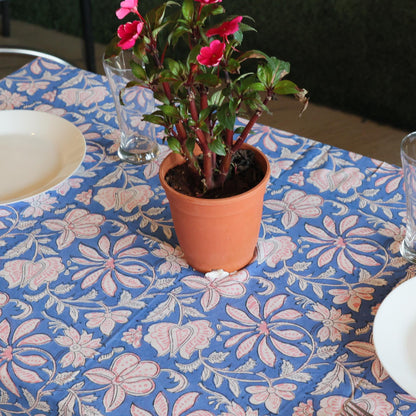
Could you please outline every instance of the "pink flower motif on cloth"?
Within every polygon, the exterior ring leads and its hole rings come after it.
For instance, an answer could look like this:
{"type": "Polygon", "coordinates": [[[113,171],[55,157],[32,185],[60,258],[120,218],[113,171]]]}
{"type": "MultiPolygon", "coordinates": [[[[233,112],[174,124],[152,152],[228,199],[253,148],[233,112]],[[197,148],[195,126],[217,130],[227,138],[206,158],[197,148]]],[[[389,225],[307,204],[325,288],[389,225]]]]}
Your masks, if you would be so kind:
{"type": "Polygon", "coordinates": [[[202,65],[210,67],[218,66],[223,57],[223,55],[226,45],[218,40],[213,40],[209,46],[203,47],[201,48],[200,53],[197,57],[197,61],[202,65]]]}
{"type": "MultiPolygon", "coordinates": [[[[159,392],[156,397],[153,403],[155,412],[157,416],[179,416],[183,414],[189,410],[194,406],[199,395],[199,393],[195,392],[189,392],[184,394],[177,399],[173,405],[171,409],[169,409],[169,402],[166,398],[162,392],[159,392]]],[[[153,416],[155,415],[139,407],[132,403],[131,410],[131,416],[153,416]]],[[[214,416],[214,414],[208,411],[202,410],[197,410],[186,414],[190,416],[214,416]]]]}
{"type": "MultiPolygon", "coordinates": [[[[368,393],[370,394],[365,394],[358,398],[354,399],[354,403],[361,407],[374,416],[387,416],[392,415],[394,408],[392,404],[388,402],[385,394],[381,393],[368,393]]],[[[333,395],[335,396],[324,397],[320,402],[321,409],[317,411],[317,416],[339,416],[344,404],[349,398],[342,396],[333,395]]]]}
{"type": "Polygon", "coordinates": [[[297,249],[297,245],[293,242],[291,236],[280,236],[269,239],[259,239],[257,247],[257,261],[262,264],[265,260],[268,266],[275,268],[277,264],[283,261],[288,260],[292,258],[297,249]]]}
{"type": "Polygon", "coordinates": [[[221,413],[221,416],[259,416],[258,410],[254,410],[249,407],[248,406],[246,411],[238,404],[233,401],[232,403],[227,406],[227,412],[225,412],[221,413]]]}
{"type": "Polygon", "coordinates": [[[301,313],[293,309],[282,309],[287,297],[286,295],[279,295],[269,298],[262,309],[260,303],[252,294],[246,301],[247,312],[229,305],[226,308],[226,313],[235,321],[221,321],[224,326],[240,331],[235,335],[230,337],[225,343],[226,348],[239,344],[236,353],[236,358],[239,359],[248,354],[254,349],[256,344],[258,343],[257,349],[260,360],[269,367],[274,367],[278,357],[282,354],[289,357],[301,357],[306,356],[304,352],[296,346],[290,343],[290,341],[297,341],[303,338],[304,334],[298,330],[290,329],[280,329],[278,320],[292,321],[302,317],[301,313]],[[278,351],[277,355],[273,349],[278,351]]]}
{"type": "Polygon", "coordinates": [[[48,193],[43,193],[28,199],[29,207],[24,210],[22,214],[23,217],[26,218],[32,216],[34,219],[43,215],[45,211],[50,212],[54,207],[54,205],[58,203],[57,197],[51,197],[48,193]]]}
{"type": "Polygon", "coordinates": [[[114,359],[109,370],[104,368],[96,368],[88,370],[83,374],[94,383],[108,387],[103,399],[103,403],[107,412],[110,412],[116,409],[124,402],[126,395],[143,396],[150,394],[155,388],[154,378],[158,376],[160,372],[160,368],[158,364],[152,361],[142,361],[138,355],[131,353],[125,353],[114,359]]]}
{"type": "Polygon", "coordinates": [[[389,246],[389,250],[394,254],[399,253],[401,243],[404,239],[406,234],[406,227],[403,225],[397,226],[396,224],[388,222],[382,223],[382,228],[378,229],[378,233],[385,236],[390,238],[393,240],[389,246]]]}
{"type": "Polygon", "coordinates": [[[370,342],[360,341],[352,341],[345,346],[356,355],[363,358],[367,360],[372,360],[371,371],[375,379],[380,383],[387,379],[389,376],[388,374],[382,365],[376,353],[375,349],[374,344],[370,342]]]}
{"type": "Polygon", "coordinates": [[[81,334],[74,328],[71,327],[64,330],[64,336],[58,336],[55,340],[56,344],[69,348],[69,352],[62,357],[60,361],[63,368],[67,367],[71,365],[75,368],[85,366],[86,358],[90,358],[99,353],[95,350],[101,347],[100,339],[96,338],[94,340],[92,335],[83,330],[81,334]]]}
{"type": "Polygon", "coordinates": [[[352,260],[360,264],[367,266],[378,266],[380,263],[375,260],[374,253],[379,249],[374,245],[366,241],[360,242],[360,240],[375,233],[375,230],[367,227],[361,227],[353,228],[357,225],[359,218],[357,215],[352,215],[342,219],[338,227],[332,218],[326,215],[323,221],[324,228],[320,228],[307,224],[305,226],[306,231],[315,237],[304,237],[303,239],[311,243],[318,244],[318,247],[310,250],[307,255],[308,259],[318,256],[318,266],[322,267],[330,263],[336,254],[336,260],[339,268],[347,273],[352,274],[354,271],[354,266],[352,260]],[[370,256],[365,254],[371,253],[370,256]]]}
{"type": "Polygon", "coordinates": [[[358,312],[361,305],[361,300],[372,300],[373,298],[372,294],[374,293],[375,289],[372,287],[355,287],[348,289],[331,289],[328,293],[334,296],[333,302],[338,305],[346,303],[351,310],[358,312]]]}
{"type": "Polygon", "coordinates": [[[21,382],[33,384],[44,382],[37,372],[27,368],[27,366],[34,367],[42,367],[47,363],[47,359],[41,355],[41,351],[38,347],[52,341],[48,335],[42,333],[34,332],[40,324],[40,319],[32,319],[25,321],[18,326],[12,336],[10,323],[6,319],[0,322],[0,381],[2,385],[18,397],[20,397],[20,393],[14,381],[11,376],[12,371],[21,382]],[[20,366],[21,362],[25,367],[20,366]],[[26,354],[30,351],[31,355],[26,354]]]}
{"type": "Polygon", "coordinates": [[[304,175],[302,170],[301,172],[293,174],[294,175],[289,176],[288,180],[289,182],[300,186],[304,186],[304,175]]]}
{"type": "Polygon", "coordinates": [[[154,324],[149,329],[144,339],[147,342],[158,351],[158,356],[169,354],[174,357],[179,351],[180,356],[189,360],[194,352],[208,348],[210,344],[210,340],[215,336],[215,332],[210,326],[210,322],[205,320],[195,320],[182,325],[167,322],[154,324]]]}
{"type": "Polygon", "coordinates": [[[142,334],[142,326],[137,326],[137,328],[136,329],[132,328],[125,332],[123,334],[122,340],[127,343],[131,345],[135,348],[139,348],[141,346],[142,334]]]}
{"type": "Polygon", "coordinates": [[[93,199],[102,205],[106,211],[111,210],[122,210],[129,213],[139,206],[143,206],[148,204],[151,197],[153,197],[154,193],[149,185],[139,185],[134,187],[125,189],[123,188],[110,187],[106,188],[101,188],[93,199]]]}
{"type": "Polygon", "coordinates": [[[305,404],[305,402],[301,402],[293,409],[294,411],[292,416],[312,416],[316,413],[314,413],[313,401],[309,398],[305,404]]]}
{"type": "Polygon", "coordinates": [[[223,297],[237,299],[242,297],[246,292],[245,283],[249,281],[250,275],[245,269],[236,273],[230,274],[226,272],[220,278],[212,278],[210,273],[208,273],[203,277],[195,275],[187,276],[181,280],[184,283],[191,288],[199,291],[203,290],[204,293],[201,299],[201,305],[205,312],[214,309],[218,304],[222,296],[223,297]]]}
{"type": "Polygon", "coordinates": [[[43,284],[55,281],[58,279],[59,274],[63,272],[65,268],[60,257],[48,257],[37,261],[23,260],[13,260],[6,263],[0,272],[0,276],[4,278],[9,284],[9,288],[22,287],[29,286],[29,289],[36,290],[43,284]]]}
{"type": "Polygon", "coordinates": [[[274,414],[278,413],[282,400],[287,400],[289,401],[295,399],[295,394],[293,393],[297,388],[296,384],[290,383],[284,383],[271,386],[250,386],[246,388],[246,391],[252,395],[249,400],[253,405],[264,404],[268,411],[274,414]]]}
{"type": "Polygon", "coordinates": [[[97,312],[87,313],[85,316],[88,321],[86,325],[89,328],[99,328],[104,335],[110,335],[115,327],[116,323],[123,324],[128,322],[128,318],[131,314],[131,311],[123,310],[115,311],[97,312]]]}
{"type": "MultiPolygon", "coordinates": [[[[282,131],[278,133],[275,129],[265,125],[256,124],[254,130],[254,134],[250,135],[247,143],[254,145],[261,141],[263,141],[264,146],[272,152],[276,152],[278,148],[278,142],[286,146],[293,146],[299,143],[294,139],[292,134],[286,133],[282,131]]],[[[293,163],[293,159],[290,162],[291,166],[293,163]]]]}
{"type": "Polygon", "coordinates": [[[0,88],[0,110],[8,110],[20,107],[21,106],[28,101],[28,97],[22,94],[23,95],[16,93],[11,93],[10,91],[6,90],[0,88]]]}
{"type": "Polygon", "coordinates": [[[268,208],[278,212],[282,212],[283,214],[281,221],[285,228],[286,229],[290,228],[297,224],[299,218],[318,218],[322,213],[321,208],[324,202],[323,198],[317,195],[306,194],[304,191],[298,190],[290,190],[283,196],[285,197],[281,200],[274,199],[265,201],[264,205],[268,208]]]}
{"type": "Polygon", "coordinates": [[[29,82],[18,82],[17,85],[17,91],[20,92],[24,92],[30,96],[32,96],[38,92],[38,90],[45,90],[49,88],[50,82],[44,81],[33,81],[29,82]]]}
{"type": "Polygon", "coordinates": [[[93,87],[89,86],[87,89],[79,88],[67,88],[61,91],[58,98],[64,101],[67,106],[71,106],[73,105],[81,107],[88,108],[95,106],[104,101],[109,94],[109,92],[105,86],[99,86],[93,87]]]}
{"type": "Polygon", "coordinates": [[[158,271],[162,274],[170,273],[172,275],[179,274],[182,268],[188,268],[188,264],[186,263],[182,249],[178,246],[174,247],[167,243],[161,243],[159,249],[152,250],[151,254],[157,257],[161,258],[166,261],[158,267],[158,271]]]}
{"type": "Polygon", "coordinates": [[[349,190],[354,189],[362,185],[365,175],[361,172],[359,168],[349,167],[336,171],[336,172],[329,169],[320,169],[312,171],[308,180],[308,182],[319,188],[320,192],[330,191],[332,192],[337,190],[341,193],[346,194],[349,190]]]}
{"type": "Polygon", "coordinates": [[[0,317],[2,313],[1,307],[2,308],[8,304],[10,298],[9,297],[7,294],[0,292],[0,317]]]}
{"type": "Polygon", "coordinates": [[[135,289],[144,287],[138,277],[146,271],[145,267],[141,265],[140,258],[148,253],[144,248],[132,246],[138,236],[134,235],[128,235],[116,241],[111,249],[110,239],[106,236],[101,237],[98,243],[99,251],[93,248],[83,244],[79,244],[79,250],[84,256],[80,258],[76,257],[72,258],[74,262],[85,267],[72,276],[72,280],[84,279],[83,280],[80,288],[85,289],[92,286],[102,277],[101,287],[108,296],[115,296],[117,289],[117,281],[128,288],[135,289]]]}
{"type": "Polygon", "coordinates": [[[375,187],[378,188],[384,185],[384,188],[387,193],[391,193],[397,190],[403,178],[403,169],[391,165],[387,163],[373,160],[374,163],[378,165],[375,169],[370,169],[370,171],[375,173],[377,170],[377,179],[375,182],[375,187]]]}
{"type": "Polygon", "coordinates": [[[94,238],[100,233],[100,227],[105,221],[105,217],[99,214],[90,214],[87,210],[81,209],[74,209],[66,214],[65,218],[62,220],[56,219],[43,221],[43,224],[50,230],[59,232],[61,233],[57,241],[58,250],[68,247],[77,238],[83,238],[87,239],[94,238]]]}
{"type": "Polygon", "coordinates": [[[317,336],[321,342],[329,339],[333,342],[341,341],[341,334],[343,333],[347,334],[354,328],[348,324],[355,324],[355,320],[351,318],[351,314],[347,314],[343,315],[341,310],[333,308],[329,309],[321,304],[317,303],[313,305],[313,311],[308,311],[306,314],[307,317],[315,321],[322,322],[323,326],[318,330],[317,336]]]}

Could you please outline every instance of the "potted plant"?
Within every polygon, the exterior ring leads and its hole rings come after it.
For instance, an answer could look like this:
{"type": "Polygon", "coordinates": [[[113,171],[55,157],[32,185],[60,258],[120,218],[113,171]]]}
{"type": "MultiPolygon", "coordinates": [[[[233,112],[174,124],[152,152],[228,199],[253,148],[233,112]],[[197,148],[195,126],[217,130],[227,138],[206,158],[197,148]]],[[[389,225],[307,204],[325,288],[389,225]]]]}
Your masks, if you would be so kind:
{"type": "Polygon", "coordinates": [[[136,58],[130,61],[130,65],[136,79],[125,86],[141,85],[151,89],[159,102],[158,109],[152,114],[145,116],[146,120],[164,127],[167,143],[173,152],[162,162],[159,176],[168,198],[179,243],[189,264],[202,272],[221,269],[231,272],[247,265],[253,256],[259,233],[264,195],[270,172],[267,158],[259,151],[245,143],[253,126],[276,94],[291,94],[306,105],[306,91],[284,78],[289,72],[289,64],[257,50],[243,52],[240,48],[244,32],[254,30],[242,16],[223,18],[225,11],[221,0],[196,0],[166,1],[143,16],[138,9],[138,0],[123,0],[115,14],[120,20],[133,15],[133,19],[119,26],[116,37],[107,49],[107,57],[131,48],[136,58]],[[244,117],[248,122],[243,126],[236,126],[237,117],[244,117]],[[182,230],[182,226],[189,226],[194,235],[182,230]],[[225,207],[223,213],[216,213],[219,205],[225,207]],[[238,247],[239,243],[248,243],[246,248],[238,247]],[[255,202],[250,202],[250,195],[254,194],[255,202]],[[247,65],[254,62],[254,67],[247,65]]]}

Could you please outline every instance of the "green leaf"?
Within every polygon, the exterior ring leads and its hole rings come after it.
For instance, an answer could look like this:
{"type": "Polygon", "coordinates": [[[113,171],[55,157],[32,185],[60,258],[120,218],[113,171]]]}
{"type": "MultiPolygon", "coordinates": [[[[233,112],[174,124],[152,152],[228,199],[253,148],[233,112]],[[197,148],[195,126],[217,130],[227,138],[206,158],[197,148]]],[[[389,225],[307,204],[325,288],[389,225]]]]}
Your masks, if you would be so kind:
{"type": "Polygon", "coordinates": [[[180,116],[179,111],[175,106],[169,105],[164,104],[159,107],[160,111],[162,111],[165,116],[179,118],[180,116]]]}
{"type": "Polygon", "coordinates": [[[208,107],[201,111],[200,110],[199,118],[199,122],[201,122],[207,119],[212,110],[212,108],[210,107],[208,107]]]}
{"type": "Polygon", "coordinates": [[[174,137],[170,136],[167,140],[168,145],[171,150],[176,153],[181,153],[181,146],[179,141],[174,137]]]}
{"type": "Polygon", "coordinates": [[[208,146],[212,152],[213,152],[218,155],[223,156],[227,155],[226,154],[226,148],[224,144],[221,139],[217,138],[215,140],[208,144],[208,146]]]}
{"type": "Polygon", "coordinates": [[[219,121],[226,129],[233,130],[234,128],[235,121],[236,117],[236,106],[234,105],[230,102],[231,103],[225,103],[219,108],[217,116],[219,121]]]}
{"type": "Polygon", "coordinates": [[[238,60],[240,63],[248,59],[267,59],[268,57],[268,55],[258,50],[251,50],[244,53],[238,57],[238,60]]]}
{"type": "Polygon", "coordinates": [[[164,118],[158,115],[152,114],[147,114],[143,115],[143,120],[144,120],[153,124],[165,126],[166,124],[164,118]]]}
{"type": "Polygon", "coordinates": [[[187,21],[192,21],[194,13],[194,0],[184,0],[184,2],[182,6],[182,13],[184,17],[187,21]]]}
{"type": "Polygon", "coordinates": [[[188,137],[187,141],[186,142],[186,146],[189,152],[192,154],[194,153],[195,146],[196,142],[195,137],[191,136],[193,137],[188,137]]]}
{"type": "Polygon", "coordinates": [[[220,81],[217,75],[206,73],[199,73],[195,78],[195,82],[211,87],[215,87],[219,85],[220,81]]]}
{"type": "Polygon", "coordinates": [[[297,88],[296,84],[291,81],[287,80],[280,80],[277,84],[274,89],[274,93],[281,95],[286,95],[295,94],[299,93],[299,89],[297,88]]]}
{"type": "Polygon", "coordinates": [[[133,73],[135,77],[142,80],[146,80],[147,78],[146,72],[145,71],[142,65],[132,60],[130,63],[131,68],[133,73]]]}

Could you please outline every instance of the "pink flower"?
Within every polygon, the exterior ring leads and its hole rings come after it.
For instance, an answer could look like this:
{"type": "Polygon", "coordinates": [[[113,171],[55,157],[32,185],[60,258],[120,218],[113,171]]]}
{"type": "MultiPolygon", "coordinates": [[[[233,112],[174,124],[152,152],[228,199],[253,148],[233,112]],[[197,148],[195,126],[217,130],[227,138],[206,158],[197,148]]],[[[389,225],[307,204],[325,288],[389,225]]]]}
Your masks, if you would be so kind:
{"type": "Polygon", "coordinates": [[[220,62],[223,57],[224,50],[226,45],[218,40],[215,40],[210,43],[210,45],[206,47],[202,47],[200,53],[197,57],[198,62],[203,65],[210,67],[214,66],[218,66],[220,62]]]}
{"type": "Polygon", "coordinates": [[[289,176],[288,181],[292,183],[300,186],[304,186],[304,178],[303,171],[301,171],[301,172],[293,174],[294,175],[289,176]]]}
{"type": "Polygon", "coordinates": [[[98,353],[96,349],[101,347],[100,339],[93,339],[91,334],[89,334],[84,331],[80,334],[75,328],[70,327],[70,328],[64,330],[65,336],[59,336],[55,339],[56,343],[64,347],[68,347],[70,351],[64,355],[60,361],[63,368],[71,365],[76,368],[77,367],[84,366],[87,358],[91,358],[98,353]]]}
{"type": "Polygon", "coordinates": [[[366,361],[372,360],[371,371],[375,379],[380,383],[387,379],[389,376],[388,374],[382,365],[376,353],[375,349],[374,344],[370,342],[360,341],[352,341],[345,346],[356,355],[365,358],[366,361]]]}
{"type": "Polygon", "coordinates": [[[173,247],[166,243],[161,243],[159,249],[156,249],[151,252],[153,255],[164,259],[166,261],[158,267],[158,271],[162,274],[170,273],[172,275],[179,274],[182,268],[187,268],[188,266],[184,258],[183,252],[179,246],[173,247]]]}
{"type": "Polygon", "coordinates": [[[406,227],[402,225],[398,226],[396,224],[388,222],[383,223],[383,227],[377,231],[384,236],[391,238],[393,240],[389,246],[389,250],[394,254],[396,254],[400,251],[400,247],[401,243],[404,239],[406,234],[406,227]]]}
{"type": "Polygon", "coordinates": [[[81,187],[81,185],[84,181],[83,179],[79,178],[69,178],[55,187],[54,188],[54,189],[58,194],[63,196],[67,194],[71,189],[77,189],[81,187]]]}
{"type": "Polygon", "coordinates": [[[223,22],[219,27],[213,28],[207,31],[206,34],[209,37],[217,35],[221,36],[223,39],[227,39],[229,35],[233,34],[239,30],[239,24],[242,20],[243,18],[242,16],[238,16],[236,17],[230,21],[223,22]]]}
{"type": "Polygon", "coordinates": [[[137,237],[134,235],[129,235],[120,239],[115,242],[112,249],[109,238],[106,236],[101,237],[98,243],[100,252],[95,249],[83,244],[79,244],[79,250],[84,256],[80,258],[74,257],[72,261],[86,267],[77,272],[73,275],[72,280],[84,279],[81,285],[82,290],[93,285],[102,277],[101,287],[108,296],[114,296],[117,290],[117,282],[133,290],[144,286],[137,276],[144,273],[146,270],[141,264],[139,258],[148,253],[146,249],[132,246],[137,237]]]}
{"type": "Polygon", "coordinates": [[[311,399],[308,399],[306,403],[302,402],[299,403],[298,406],[294,407],[294,411],[292,416],[313,416],[314,412],[313,403],[311,399]]]}
{"type": "Polygon", "coordinates": [[[337,266],[348,274],[354,273],[354,266],[352,260],[366,266],[377,266],[380,264],[375,260],[373,252],[377,252],[377,247],[365,241],[360,244],[359,240],[375,233],[373,229],[366,227],[353,228],[358,223],[359,217],[355,214],[342,219],[338,227],[336,225],[333,219],[326,215],[323,221],[324,229],[307,224],[305,226],[305,230],[316,237],[305,237],[304,240],[312,243],[319,244],[319,246],[309,251],[307,255],[308,259],[318,256],[318,266],[322,267],[330,263],[336,254],[337,266]],[[365,255],[369,253],[373,253],[371,255],[365,255]]]}
{"type": "Polygon", "coordinates": [[[377,171],[377,179],[375,182],[375,187],[378,188],[384,185],[386,186],[384,188],[387,193],[395,192],[399,187],[400,183],[403,178],[403,171],[401,168],[393,166],[387,163],[383,162],[382,163],[374,161],[378,166],[373,169],[368,169],[373,172],[377,171]]]}
{"type": "Polygon", "coordinates": [[[17,91],[20,92],[24,92],[29,95],[31,96],[35,94],[38,90],[44,89],[44,90],[49,88],[50,83],[45,81],[32,81],[30,82],[18,82],[17,85],[17,91]]]}
{"type": "Polygon", "coordinates": [[[51,230],[61,232],[60,236],[57,240],[58,249],[62,249],[68,247],[77,238],[95,238],[100,232],[100,227],[105,221],[105,217],[99,214],[91,214],[87,211],[83,209],[74,209],[66,214],[64,220],[55,219],[53,220],[47,220],[42,223],[51,230]]]}
{"type": "Polygon", "coordinates": [[[23,211],[22,216],[26,218],[31,216],[35,218],[42,216],[45,211],[49,212],[53,209],[53,205],[58,202],[56,197],[50,197],[50,195],[46,193],[41,194],[33,197],[28,200],[30,206],[23,211]]]}
{"type": "Polygon", "coordinates": [[[135,329],[131,328],[126,332],[123,333],[123,335],[122,340],[131,345],[135,348],[139,348],[141,346],[142,332],[142,328],[143,327],[139,326],[135,329]]]}
{"type": "Polygon", "coordinates": [[[114,328],[116,323],[124,324],[128,322],[128,318],[131,314],[131,312],[126,310],[121,310],[119,311],[115,311],[97,312],[87,313],[85,316],[88,321],[86,325],[89,328],[95,328],[99,327],[102,333],[106,335],[110,335],[114,328]]]}
{"type": "MultiPolygon", "coordinates": [[[[291,146],[298,145],[298,141],[293,138],[293,134],[291,134],[281,131],[276,131],[275,129],[265,125],[259,125],[255,124],[254,134],[250,135],[248,142],[249,144],[254,145],[261,141],[267,149],[273,152],[277,151],[279,143],[287,146],[291,146]]],[[[272,170],[278,170],[277,168],[273,168],[273,164],[279,166],[280,170],[284,169],[285,170],[289,169],[293,164],[293,160],[284,160],[278,159],[277,162],[273,161],[271,166],[272,170]]]]}
{"type": "Polygon", "coordinates": [[[348,333],[354,328],[348,325],[356,322],[351,318],[351,314],[342,315],[341,310],[337,310],[332,306],[330,310],[323,305],[319,304],[314,304],[313,309],[315,310],[305,313],[311,320],[322,322],[323,326],[318,332],[317,337],[322,341],[329,339],[333,342],[337,341],[341,341],[341,333],[348,333]]]}
{"type": "Polygon", "coordinates": [[[210,322],[203,320],[190,321],[184,325],[179,325],[172,323],[165,322],[152,325],[144,338],[145,341],[158,351],[158,356],[169,354],[173,357],[178,351],[182,358],[189,359],[195,351],[202,350],[209,347],[211,339],[215,336],[215,332],[210,326],[210,322]]]}
{"type": "Polygon", "coordinates": [[[137,11],[138,1],[139,0],[125,0],[120,2],[120,8],[116,11],[116,15],[118,19],[122,19],[127,16],[130,12],[134,12],[133,13],[137,11]]]}
{"type": "Polygon", "coordinates": [[[227,406],[227,412],[225,412],[221,413],[221,416],[258,416],[258,410],[254,410],[249,407],[247,407],[247,411],[244,410],[241,406],[234,402],[231,402],[231,404],[227,406]]]}
{"type": "Polygon", "coordinates": [[[220,300],[221,296],[234,299],[242,297],[246,292],[245,284],[249,279],[249,274],[245,269],[239,272],[231,274],[225,273],[224,277],[216,278],[217,279],[210,278],[210,273],[206,273],[205,277],[197,276],[187,276],[181,281],[191,288],[198,290],[203,290],[204,293],[201,299],[201,304],[205,312],[208,311],[216,307],[220,300]]]}
{"type": "Polygon", "coordinates": [[[89,191],[84,191],[79,194],[75,197],[75,201],[76,200],[83,203],[83,204],[88,205],[90,204],[92,196],[92,189],[87,190],[89,191]]]}
{"type": "Polygon", "coordinates": [[[126,353],[115,358],[109,370],[102,368],[97,368],[85,371],[84,375],[96,384],[108,386],[109,390],[105,393],[103,401],[106,411],[110,412],[116,409],[124,402],[126,395],[143,396],[150,394],[155,388],[154,378],[158,376],[160,372],[160,368],[158,364],[152,361],[141,361],[140,357],[132,353],[126,353]]]}
{"type": "Polygon", "coordinates": [[[25,95],[21,95],[17,93],[12,93],[8,90],[0,89],[0,110],[4,110],[13,109],[22,106],[24,103],[28,101],[28,99],[25,95]]]}
{"type": "MultiPolygon", "coordinates": [[[[375,416],[387,416],[392,414],[394,410],[394,406],[387,401],[385,393],[370,393],[369,394],[365,394],[358,398],[354,399],[354,403],[366,410],[368,412],[375,416]]],[[[320,403],[321,409],[317,412],[317,416],[338,416],[342,410],[344,403],[349,399],[342,396],[329,396],[322,399],[320,403]]]]}
{"type": "MultiPolygon", "coordinates": [[[[190,416],[214,416],[214,414],[208,411],[202,410],[197,410],[187,413],[195,404],[198,397],[200,393],[194,392],[189,392],[184,394],[177,399],[173,405],[171,409],[169,409],[169,402],[163,393],[159,392],[153,402],[154,408],[157,416],[170,416],[172,415],[179,416],[185,413],[190,416]]],[[[132,403],[131,410],[131,416],[153,416],[155,415],[139,407],[132,403]]]]}
{"type": "Polygon", "coordinates": [[[68,88],[63,89],[59,94],[58,98],[64,101],[67,106],[75,105],[87,108],[91,106],[96,105],[101,102],[105,100],[109,93],[105,86],[93,86],[87,89],[78,87],[68,88]]]}
{"type": "Polygon", "coordinates": [[[58,279],[59,274],[65,270],[65,268],[60,257],[48,257],[37,261],[23,260],[14,260],[6,263],[0,272],[0,276],[4,278],[9,284],[9,288],[22,287],[28,286],[32,290],[36,290],[43,284],[55,281],[58,279]]]}
{"type": "Polygon", "coordinates": [[[322,213],[321,208],[324,202],[323,198],[317,195],[306,194],[304,191],[296,190],[289,190],[281,201],[276,199],[265,201],[265,206],[277,212],[283,212],[282,223],[286,229],[290,228],[297,224],[299,217],[304,218],[318,218],[322,213]]]}
{"type": "Polygon", "coordinates": [[[358,312],[361,305],[361,300],[372,300],[373,298],[372,294],[375,289],[371,287],[357,287],[349,289],[333,289],[329,290],[329,293],[334,296],[333,302],[336,304],[342,304],[347,303],[350,309],[358,312]]]}
{"type": "Polygon", "coordinates": [[[308,180],[312,184],[319,188],[321,192],[330,191],[332,192],[337,190],[341,193],[346,194],[350,189],[354,189],[360,186],[365,176],[358,168],[348,167],[350,168],[344,168],[336,172],[329,169],[320,169],[312,171],[308,180]]]}
{"type": "Polygon", "coordinates": [[[132,22],[128,22],[124,25],[120,25],[117,31],[117,34],[120,39],[117,45],[124,50],[129,49],[133,47],[141,32],[144,26],[144,23],[139,21],[134,21],[132,22]]]}
{"type": "Polygon", "coordinates": [[[1,309],[1,308],[7,305],[9,301],[10,298],[9,297],[7,294],[0,292],[0,317],[2,312],[1,309]]]}
{"type": "Polygon", "coordinates": [[[280,236],[265,240],[260,239],[258,243],[258,250],[257,259],[259,263],[266,261],[267,265],[273,268],[275,268],[278,263],[285,260],[288,260],[293,257],[293,255],[297,248],[296,244],[292,240],[291,236],[280,236]]]}
{"type": "Polygon", "coordinates": [[[202,6],[210,4],[213,4],[222,2],[222,0],[194,0],[200,3],[201,5],[202,6]]]}
{"type": "Polygon", "coordinates": [[[289,342],[302,339],[304,335],[303,333],[293,329],[279,329],[279,320],[296,320],[302,316],[298,311],[291,309],[281,309],[287,297],[286,295],[278,295],[271,298],[264,304],[262,314],[260,302],[252,295],[246,300],[246,307],[249,314],[242,310],[229,305],[226,306],[226,313],[235,321],[222,321],[222,325],[239,331],[237,334],[229,338],[225,343],[226,348],[239,344],[236,353],[237,360],[251,352],[258,341],[257,350],[259,357],[263,363],[270,367],[274,367],[276,363],[277,357],[281,354],[291,357],[302,357],[306,354],[297,347],[289,342]],[[278,351],[277,355],[273,349],[278,351]]]}
{"type": "Polygon", "coordinates": [[[138,206],[143,206],[149,203],[150,198],[154,195],[154,193],[149,185],[139,185],[128,189],[112,187],[99,189],[96,196],[93,199],[101,204],[106,211],[111,210],[119,210],[121,209],[129,213],[138,206]]]}
{"type": "Polygon", "coordinates": [[[41,350],[37,347],[51,342],[51,338],[47,335],[42,333],[34,333],[30,335],[40,324],[40,319],[30,319],[25,321],[18,326],[10,340],[11,332],[11,325],[6,319],[0,322],[0,381],[2,385],[14,394],[20,398],[20,395],[16,385],[10,375],[12,370],[19,380],[25,383],[33,384],[43,382],[42,378],[34,371],[26,367],[29,366],[35,366],[42,367],[47,363],[47,359],[40,355],[41,350]],[[37,354],[33,353],[35,345],[37,354]],[[20,361],[25,367],[19,366],[20,361]],[[28,350],[33,354],[27,355],[28,350]],[[33,347],[26,348],[28,345],[33,347]]]}
{"type": "Polygon", "coordinates": [[[264,403],[265,406],[268,411],[274,414],[278,413],[282,400],[292,400],[296,397],[293,392],[297,389],[297,385],[290,383],[284,383],[271,386],[250,386],[246,388],[246,391],[252,395],[250,398],[250,403],[256,405],[264,403]]]}

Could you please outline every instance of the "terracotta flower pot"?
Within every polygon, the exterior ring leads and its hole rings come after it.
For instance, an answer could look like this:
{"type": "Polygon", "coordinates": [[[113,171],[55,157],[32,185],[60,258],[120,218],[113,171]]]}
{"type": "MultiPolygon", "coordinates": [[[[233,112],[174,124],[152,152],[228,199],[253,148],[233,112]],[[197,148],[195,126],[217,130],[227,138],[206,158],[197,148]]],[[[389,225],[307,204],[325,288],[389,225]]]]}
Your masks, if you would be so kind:
{"type": "Polygon", "coordinates": [[[165,174],[173,167],[183,163],[183,158],[175,153],[169,154],[163,161],[160,167],[159,178],[168,198],[176,234],[186,260],[193,268],[204,273],[209,271],[221,269],[230,272],[238,270],[246,266],[253,258],[259,234],[265,190],[270,176],[270,166],[265,154],[250,145],[245,144],[243,148],[248,148],[254,151],[256,160],[265,174],[264,178],[257,186],[242,194],[226,198],[214,199],[206,199],[187,196],[176,191],[165,182],[165,174]]]}

